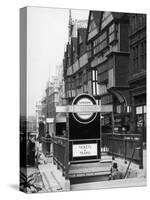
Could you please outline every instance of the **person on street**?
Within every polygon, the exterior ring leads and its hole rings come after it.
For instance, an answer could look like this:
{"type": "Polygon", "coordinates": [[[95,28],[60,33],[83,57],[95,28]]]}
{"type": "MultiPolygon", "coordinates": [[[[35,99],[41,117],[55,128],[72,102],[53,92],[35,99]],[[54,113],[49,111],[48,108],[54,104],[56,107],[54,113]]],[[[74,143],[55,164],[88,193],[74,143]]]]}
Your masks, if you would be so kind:
{"type": "Polygon", "coordinates": [[[109,178],[109,180],[113,180],[122,179],[123,178],[123,174],[118,170],[118,166],[116,162],[114,162],[111,169],[111,174],[109,178]]]}

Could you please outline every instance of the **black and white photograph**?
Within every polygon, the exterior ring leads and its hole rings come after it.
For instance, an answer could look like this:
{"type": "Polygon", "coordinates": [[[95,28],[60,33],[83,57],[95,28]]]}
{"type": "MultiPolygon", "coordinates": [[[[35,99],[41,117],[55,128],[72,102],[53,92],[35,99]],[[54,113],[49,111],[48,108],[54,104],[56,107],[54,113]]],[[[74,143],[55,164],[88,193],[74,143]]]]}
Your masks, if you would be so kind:
{"type": "Polygon", "coordinates": [[[20,191],[27,193],[40,193],[91,190],[97,190],[107,188],[146,186],[147,178],[147,136],[146,132],[147,122],[147,103],[146,72],[147,64],[146,60],[147,50],[147,38],[146,33],[147,29],[146,25],[147,17],[146,13],[137,13],[113,11],[93,10],[66,8],[56,8],[27,6],[20,9],[20,134],[20,191]]]}

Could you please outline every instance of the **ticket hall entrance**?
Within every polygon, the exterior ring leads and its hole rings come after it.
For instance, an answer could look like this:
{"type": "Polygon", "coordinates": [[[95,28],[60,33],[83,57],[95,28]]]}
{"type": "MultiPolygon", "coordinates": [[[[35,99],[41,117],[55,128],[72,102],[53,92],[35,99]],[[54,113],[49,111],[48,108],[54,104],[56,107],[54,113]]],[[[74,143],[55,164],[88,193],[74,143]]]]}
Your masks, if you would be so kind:
{"type": "Polygon", "coordinates": [[[67,178],[79,176],[91,176],[101,174],[104,169],[105,174],[110,173],[111,163],[107,163],[102,162],[101,154],[102,140],[102,136],[101,119],[102,113],[110,113],[112,116],[112,105],[107,106],[97,105],[95,99],[91,96],[87,94],[81,94],[74,99],[72,105],[64,106],[56,106],[56,116],[61,115],[58,113],[62,113],[66,118],[66,126],[62,121],[62,123],[57,119],[55,122],[55,134],[53,137],[53,158],[54,164],[57,164],[58,168],[62,169],[63,173],[67,178]],[[57,130],[61,130],[62,129],[61,134],[57,134],[57,130]]]}

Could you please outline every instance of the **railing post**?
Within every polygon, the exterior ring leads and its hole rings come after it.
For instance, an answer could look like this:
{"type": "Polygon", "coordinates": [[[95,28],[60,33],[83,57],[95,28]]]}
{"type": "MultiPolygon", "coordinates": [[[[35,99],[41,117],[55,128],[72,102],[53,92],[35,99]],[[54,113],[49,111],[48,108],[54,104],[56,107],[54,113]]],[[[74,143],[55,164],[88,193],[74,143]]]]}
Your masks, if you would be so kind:
{"type": "Polygon", "coordinates": [[[111,138],[112,143],[111,147],[112,145],[112,160],[116,160],[115,159],[113,151],[114,148],[113,147],[114,143],[113,138],[114,135],[112,135],[112,140],[111,138]]]}
{"type": "Polygon", "coordinates": [[[142,169],[143,169],[143,135],[141,133],[140,138],[140,161],[139,168],[142,169]]]}
{"type": "Polygon", "coordinates": [[[65,178],[68,179],[69,163],[69,140],[67,140],[66,142],[66,146],[65,150],[66,148],[65,153],[65,178]]]}
{"type": "Polygon", "coordinates": [[[114,132],[114,112],[113,110],[111,114],[112,120],[112,144],[111,142],[112,146],[111,144],[112,148],[112,160],[116,160],[115,159],[113,151],[113,145],[114,141],[113,143],[113,138],[114,134],[113,136],[114,132]]]}
{"type": "Polygon", "coordinates": [[[125,148],[125,165],[127,162],[126,158],[127,156],[127,150],[126,146],[127,144],[125,136],[123,136],[125,148]]]}
{"type": "Polygon", "coordinates": [[[103,135],[102,134],[101,121],[101,112],[99,113],[100,119],[100,150],[99,148],[100,154],[100,158],[101,160],[101,156],[102,146],[103,144],[101,143],[103,142],[102,139],[103,135]]]}

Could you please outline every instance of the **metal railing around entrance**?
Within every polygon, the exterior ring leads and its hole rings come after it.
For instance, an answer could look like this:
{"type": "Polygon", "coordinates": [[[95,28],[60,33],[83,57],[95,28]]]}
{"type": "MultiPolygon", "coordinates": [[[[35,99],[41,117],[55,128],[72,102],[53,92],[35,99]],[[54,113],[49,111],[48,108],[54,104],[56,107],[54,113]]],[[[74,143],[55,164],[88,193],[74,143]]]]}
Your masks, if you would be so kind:
{"type": "Polygon", "coordinates": [[[106,152],[112,156],[114,160],[114,156],[123,158],[126,160],[130,160],[130,161],[138,163],[140,168],[143,168],[143,139],[141,134],[102,134],[102,145],[101,152],[106,152]],[[134,151],[134,155],[133,153],[134,151]]]}
{"type": "Polygon", "coordinates": [[[55,136],[56,137],[52,137],[53,145],[53,160],[55,165],[57,162],[57,166],[58,168],[61,167],[63,171],[63,174],[67,177],[68,172],[69,158],[69,144],[68,139],[63,137],[55,136]]]}
{"type": "Polygon", "coordinates": [[[42,146],[42,150],[45,155],[46,156],[50,156],[52,152],[51,151],[51,138],[49,137],[41,137],[42,146]]]}

